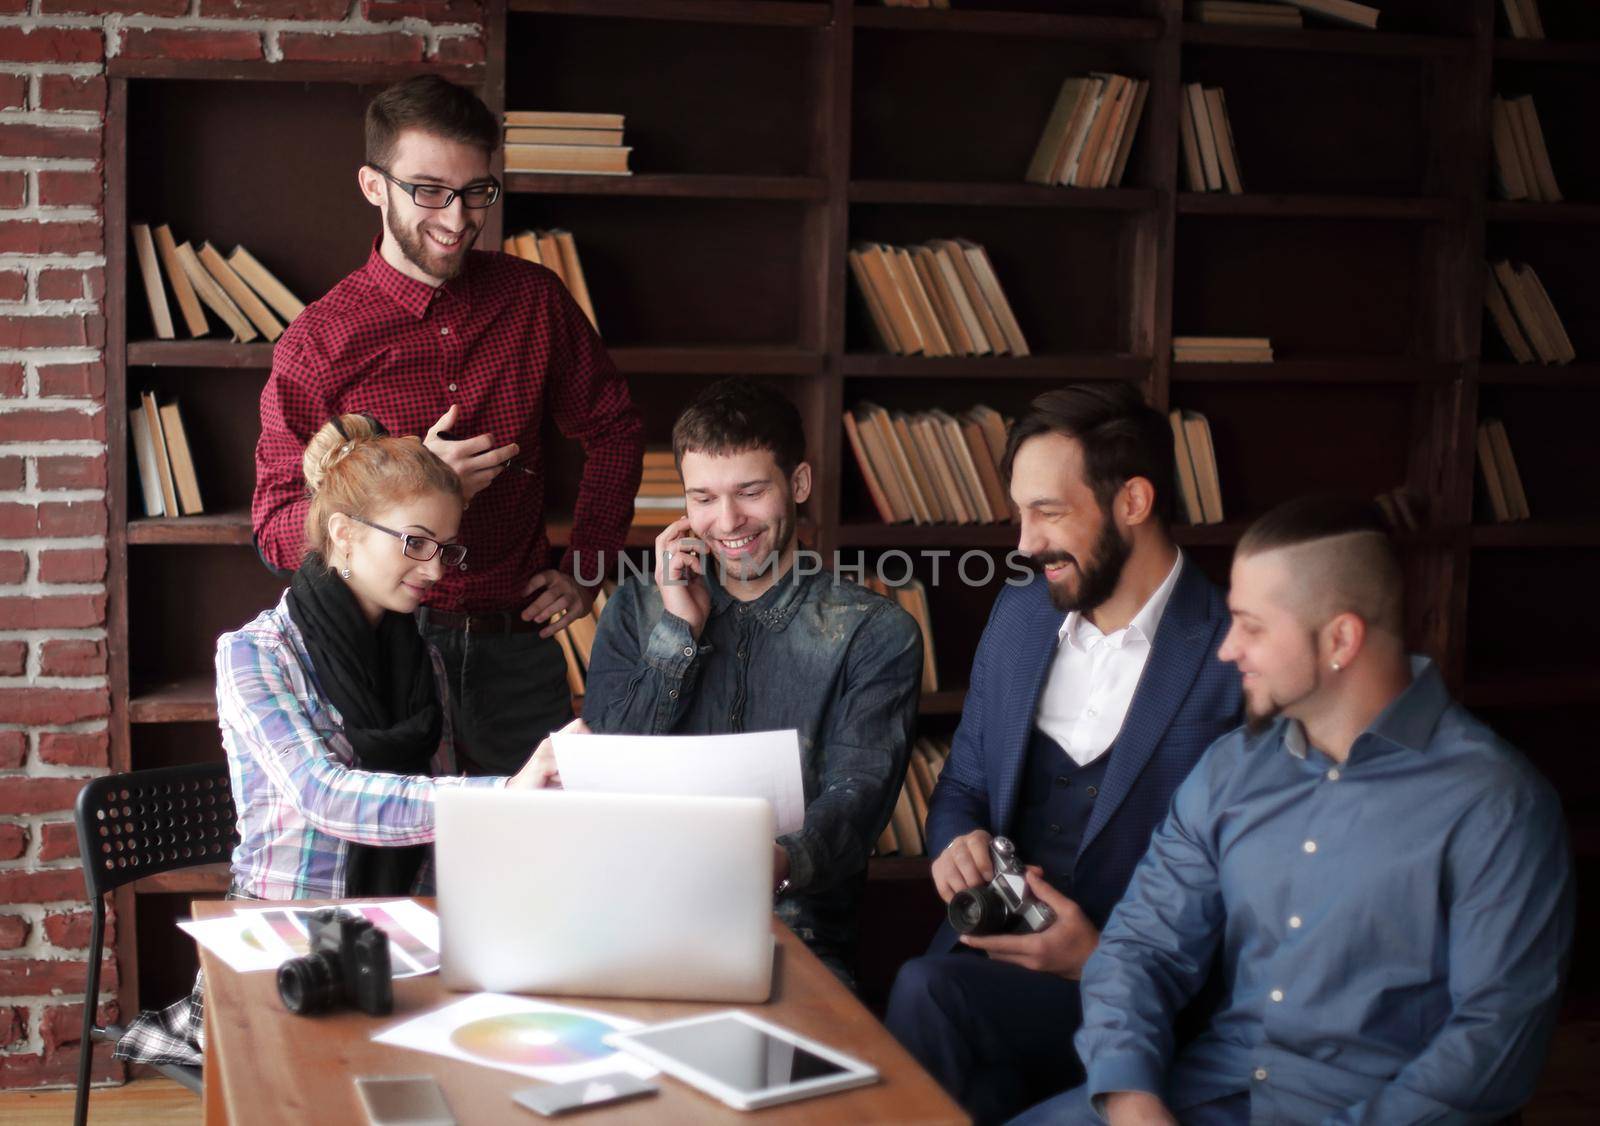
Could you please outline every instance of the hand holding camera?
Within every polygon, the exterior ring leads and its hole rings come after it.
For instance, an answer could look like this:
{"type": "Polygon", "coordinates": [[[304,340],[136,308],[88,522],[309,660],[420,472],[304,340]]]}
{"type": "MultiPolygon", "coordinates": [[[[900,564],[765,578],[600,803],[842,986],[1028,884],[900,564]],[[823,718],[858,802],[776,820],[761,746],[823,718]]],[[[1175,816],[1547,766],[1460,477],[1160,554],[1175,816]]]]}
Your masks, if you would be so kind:
{"type": "Polygon", "coordinates": [[[1081,978],[1083,966],[1098,945],[1099,933],[1077,904],[1048,883],[1038,867],[1022,867],[1008,838],[1000,837],[988,841],[989,881],[957,892],[948,901],[949,918],[964,945],[986,952],[990,958],[1074,980],[1081,978]]]}
{"type": "Polygon", "coordinates": [[[303,1016],[350,1005],[371,1016],[387,1015],[393,1011],[392,968],[387,934],[362,916],[333,906],[315,910],[308,921],[309,955],[284,961],[278,968],[277,983],[281,1000],[289,1011],[303,1016]]]}

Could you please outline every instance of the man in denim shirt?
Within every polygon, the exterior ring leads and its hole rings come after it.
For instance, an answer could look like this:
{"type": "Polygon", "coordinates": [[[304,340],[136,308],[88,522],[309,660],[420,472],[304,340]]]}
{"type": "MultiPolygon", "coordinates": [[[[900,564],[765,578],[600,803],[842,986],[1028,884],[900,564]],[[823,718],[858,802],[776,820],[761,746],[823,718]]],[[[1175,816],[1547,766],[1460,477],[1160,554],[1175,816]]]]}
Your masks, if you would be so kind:
{"type": "Polygon", "coordinates": [[[685,487],[688,513],[657,537],[654,581],[629,581],[608,601],[598,629],[588,673],[584,720],[596,733],[713,734],[794,728],[799,732],[806,811],[803,827],[775,841],[778,916],[847,984],[869,851],[888,819],[904,777],[917,706],[923,643],[914,620],[891,601],[796,558],[796,509],[810,495],[811,475],[799,413],[781,394],[733,378],[708,387],[676,422],[673,448],[685,487]]]}

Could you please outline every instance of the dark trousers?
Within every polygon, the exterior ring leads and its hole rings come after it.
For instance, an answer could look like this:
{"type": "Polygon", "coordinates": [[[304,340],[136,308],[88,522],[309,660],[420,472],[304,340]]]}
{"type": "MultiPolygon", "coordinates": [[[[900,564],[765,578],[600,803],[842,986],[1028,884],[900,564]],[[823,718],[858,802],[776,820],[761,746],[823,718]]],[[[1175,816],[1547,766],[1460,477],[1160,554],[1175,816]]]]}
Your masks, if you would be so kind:
{"type": "Polygon", "coordinates": [[[536,632],[500,633],[448,629],[430,622],[425,607],[418,615],[420,632],[440,650],[449,679],[453,733],[458,760],[465,773],[475,775],[508,775],[516,773],[531,756],[541,740],[571,719],[571,700],[563,651],[555,638],[540,638],[536,632]]]}
{"type": "Polygon", "coordinates": [[[1082,1020],[1077,982],[990,959],[976,951],[916,957],[901,968],[890,995],[886,1024],[903,1045],[980,1124],[1004,1122],[1030,1106],[1083,1082],[1084,1074],[1071,1040],[1082,1020]]]}

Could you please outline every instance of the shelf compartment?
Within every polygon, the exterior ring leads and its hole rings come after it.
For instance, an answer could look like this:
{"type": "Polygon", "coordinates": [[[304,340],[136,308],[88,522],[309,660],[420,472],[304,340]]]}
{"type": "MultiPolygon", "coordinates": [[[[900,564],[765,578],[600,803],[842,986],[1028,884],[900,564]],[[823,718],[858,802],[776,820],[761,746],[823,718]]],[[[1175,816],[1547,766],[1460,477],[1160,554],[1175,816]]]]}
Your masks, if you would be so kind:
{"type": "Polygon", "coordinates": [[[1348,358],[1285,359],[1264,363],[1177,362],[1172,365],[1172,382],[1177,383],[1238,383],[1259,382],[1293,384],[1407,384],[1449,381],[1462,375],[1462,365],[1421,359],[1354,357],[1348,358]]]}
{"type": "Polygon", "coordinates": [[[637,174],[632,176],[574,175],[508,171],[503,178],[507,194],[677,198],[686,199],[734,199],[821,202],[827,197],[827,183],[819,177],[785,176],[722,175],[678,173],[637,174]]]}
{"type": "MultiPolygon", "coordinates": [[[[1600,548],[1600,519],[1583,520],[1533,520],[1495,524],[1476,524],[1470,530],[1470,543],[1473,548],[1491,549],[1538,548],[1600,548]]],[[[1513,447],[1514,456],[1519,452],[1513,447]]]]}
{"type": "Polygon", "coordinates": [[[509,0],[508,10],[515,13],[549,14],[649,21],[664,21],[799,28],[821,28],[832,18],[829,3],[792,0],[509,0]]]}
{"type": "Polygon", "coordinates": [[[1018,36],[1036,39],[1064,39],[1076,42],[1105,43],[1117,42],[1146,43],[1159,39],[1162,32],[1162,20],[1144,17],[1057,14],[1048,12],[908,9],[857,6],[852,14],[856,28],[872,31],[894,31],[997,36],[1018,36]]]}
{"type": "Polygon", "coordinates": [[[1554,203],[1494,200],[1488,204],[1487,217],[1491,222],[1513,224],[1590,225],[1600,223],[1600,203],[1575,202],[1568,200],[1554,203]]]}
{"type": "Polygon", "coordinates": [[[240,344],[231,340],[201,338],[181,340],[138,339],[127,343],[127,363],[129,367],[206,368],[223,369],[271,369],[274,345],[269,343],[240,344]]]}
{"type": "Polygon", "coordinates": [[[195,676],[136,691],[130,695],[128,710],[130,722],[134,724],[166,724],[217,721],[216,688],[215,677],[195,676]]]}
{"type": "Polygon", "coordinates": [[[1183,215],[1255,216],[1293,218],[1341,219],[1347,218],[1410,221],[1453,221],[1462,218],[1465,209],[1462,201],[1443,198],[1421,197],[1387,197],[1354,195],[1248,192],[1241,194],[1182,192],[1177,196],[1177,212],[1183,215]]]}
{"type": "Polygon", "coordinates": [[[1354,56],[1384,56],[1410,58],[1435,57],[1466,57],[1474,42],[1465,36],[1445,36],[1312,26],[1299,29],[1282,29],[1213,25],[1185,22],[1182,26],[1182,42],[1185,47],[1222,47],[1264,52],[1321,53],[1354,56]]]}
{"type": "Polygon", "coordinates": [[[128,524],[127,541],[130,545],[201,546],[250,546],[253,542],[251,519],[247,512],[226,512],[218,514],[170,518],[164,517],[131,519],[128,524]]]}
{"type": "Polygon", "coordinates": [[[1479,381],[1483,385],[1514,387],[1543,387],[1600,390],[1600,363],[1573,362],[1565,365],[1525,364],[1505,362],[1483,362],[1479,369],[1479,381]]]}
{"type": "Polygon", "coordinates": [[[885,180],[853,180],[847,192],[851,203],[1001,207],[1071,208],[1110,211],[1151,211],[1159,205],[1162,193],[1148,188],[1122,188],[1088,189],[1017,182],[885,180]]]}
{"type": "Polygon", "coordinates": [[[626,374],[695,375],[816,375],[824,369],[823,353],[799,348],[747,346],[684,345],[680,346],[635,346],[607,349],[618,370],[626,374]]]}
{"type": "Polygon", "coordinates": [[[1151,365],[1149,358],[1116,353],[1036,354],[1027,356],[939,357],[905,356],[871,352],[851,352],[841,359],[841,371],[845,376],[893,379],[959,379],[984,378],[1062,381],[1139,381],[1148,377],[1151,365]]]}

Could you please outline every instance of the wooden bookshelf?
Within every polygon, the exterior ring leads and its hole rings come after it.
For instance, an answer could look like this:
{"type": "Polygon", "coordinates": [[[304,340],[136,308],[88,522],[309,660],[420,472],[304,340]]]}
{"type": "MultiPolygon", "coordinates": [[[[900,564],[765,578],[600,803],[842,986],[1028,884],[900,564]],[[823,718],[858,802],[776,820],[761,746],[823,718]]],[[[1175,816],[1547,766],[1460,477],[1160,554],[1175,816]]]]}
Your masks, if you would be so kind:
{"type": "MultiPolygon", "coordinates": [[[[1583,581],[1600,563],[1600,496],[1592,496],[1592,419],[1600,402],[1600,152],[1587,139],[1600,85],[1600,22],[1579,3],[1542,4],[1550,41],[1502,41],[1491,0],[1387,0],[1377,33],[1309,24],[1297,32],[1185,23],[1180,0],[972,0],[946,12],[846,0],[489,0],[487,65],[469,76],[492,107],[624,112],[635,176],[509,175],[483,245],[521,227],[562,226],[575,232],[605,338],[645,417],[648,442],[665,445],[677,410],[699,387],[728,374],[760,379],[792,396],[807,424],[817,488],[804,510],[807,543],[871,562],[894,550],[978,552],[1002,561],[1017,539],[1012,524],[889,526],[878,521],[842,432],[841,413],[865,399],[903,411],[987,404],[1014,416],[1043,388],[1080,379],[1131,381],[1157,406],[1202,410],[1212,422],[1228,522],[1175,533],[1208,574],[1225,578],[1230,550],[1250,518],[1283,499],[1317,489],[1375,493],[1403,485],[1427,500],[1428,527],[1405,538],[1415,645],[1438,658],[1453,688],[1524,741],[1541,765],[1579,737],[1574,703],[1593,693],[1595,665],[1577,640],[1542,647],[1539,676],[1506,668],[1529,636],[1588,637],[1600,624],[1600,600],[1583,581]],[[963,235],[986,246],[1035,354],[1024,359],[891,357],[876,350],[844,258],[854,240],[906,243],[963,235]],[[1149,79],[1152,89],[1121,188],[1089,191],[1024,184],[1021,177],[1063,77],[1105,69],[1149,79]],[[1563,367],[1513,364],[1483,323],[1482,262],[1492,254],[1533,263],[1572,334],[1580,362],[1563,367]],[[1487,107],[1492,92],[1534,94],[1566,203],[1529,205],[1491,199],[1487,107]],[[1246,192],[1235,196],[1184,191],[1178,151],[1179,85],[1197,80],[1226,90],[1246,192]],[[1536,518],[1520,525],[1487,524],[1475,476],[1473,437],[1479,417],[1505,420],[1536,518]],[[1278,359],[1262,365],[1173,363],[1173,334],[1266,335],[1278,359]],[[1561,591],[1554,618],[1528,592],[1561,591]],[[1572,729],[1533,721],[1548,704],[1572,729]],[[511,65],[533,51],[561,66],[511,65]]],[[[363,261],[377,226],[349,182],[360,157],[360,110],[375,88],[416,68],[113,61],[107,137],[108,426],[110,432],[112,736],[117,769],[219,754],[209,680],[215,636],[257,614],[282,588],[255,559],[248,527],[258,404],[272,348],[220,339],[154,341],[122,232],[129,221],[171,222],[181,235],[247,245],[306,301],[363,261]],[[209,516],[144,520],[127,468],[125,407],[145,388],[183,402],[209,516]]],[[[920,951],[941,912],[920,859],[874,860],[864,989],[877,1000],[899,958],[920,951]]],[[[920,723],[943,736],[953,729],[996,582],[930,591],[942,691],[923,700],[920,723]]],[[[559,440],[547,450],[553,544],[564,545],[582,459],[559,440]]],[[[123,1011],[139,1000],[137,901],[188,889],[163,887],[122,896],[123,1011]]],[[[1600,800],[1569,803],[1575,834],[1594,831],[1600,800]]],[[[648,550],[657,530],[634,529],[628,546],[648,550]]],[[[1579,971],[1575,989],[1600,986],[1592,971],[1579,971]]]]}

